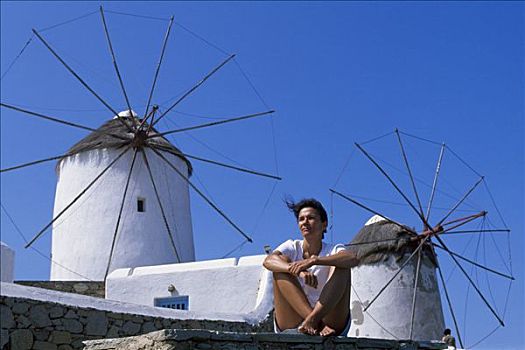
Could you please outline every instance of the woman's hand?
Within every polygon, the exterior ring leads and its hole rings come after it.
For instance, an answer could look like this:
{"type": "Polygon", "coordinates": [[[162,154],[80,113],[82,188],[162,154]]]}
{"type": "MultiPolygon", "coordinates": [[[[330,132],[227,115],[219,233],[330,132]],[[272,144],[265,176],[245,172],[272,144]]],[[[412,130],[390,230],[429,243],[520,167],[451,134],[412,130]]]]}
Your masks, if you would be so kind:
{"type": "Polygon", "coordinates": [[[309,258],[294,262],[289,264],[288,270],[289,272],[290,273],[294,275],[299,276],[300,272],[306,271],[307,269],[316,264],[317,258],[316,254],[309,257],[309,258]]]}
{"type": "Polygon", "coordinates": [[[317,288],[318,281],[317,278],[312,272],[308,271],[302,271],[299,273],[299,277],[304,279],[305,284],[314,288],[317,288]]]}

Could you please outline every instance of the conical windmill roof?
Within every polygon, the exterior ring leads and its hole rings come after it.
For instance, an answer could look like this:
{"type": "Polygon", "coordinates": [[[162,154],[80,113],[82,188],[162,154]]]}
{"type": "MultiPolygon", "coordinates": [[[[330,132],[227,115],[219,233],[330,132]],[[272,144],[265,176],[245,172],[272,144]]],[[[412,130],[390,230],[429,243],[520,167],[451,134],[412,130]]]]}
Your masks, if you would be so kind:
{"type": "MultiPolygon", "coordinates": [[[[105,123],[96,130],[92,132],[74,145],[68,150],[68,154],[75,154],[97,149],[114,148],[119,148],[130,143],[134,136],[123,123],[125,123],[130,126],[141,124],[140,120],[136,118],[124,117],[115,117],[105,123]],[[111,135],[119,136],[122,138],[117,138],[111,135]]],[[[188,175],[191,176],[193,169],[189,160],[185,157],[181,151],[165,138],[161,136],[159,137],[153,137],[148,139],[148,144],[157,146],[164,151],[175,155],[182,159],[187,164],[188,170],[188,175]]],[[[159,133],[152,127],[149,135],[159,133]]],[[[67,156],[59,160],[57,167],[60,163],[67,156]]],[[[144,128],[148,129],[148,124],[145,122],[144,128]]]]}
{"type": "MultiPolygon", "coordinates": [[[[402,226],[392,223],[377,216],[375,216],[357,233],[350,243],[350,250],[356,253],[360,261],[360,265],[373,264],[379,262],[388,260],[390,256],[394,255],[398,259],[402,258],[408,253],[412,253],[417,247],[420,241],[414,241],[416,234],[412,233],[410,228],[402,226]]],[[[431,248],[426,244],[422,250],[424,255],[428,256],[433,263],[436,264],[436,258],[431,248]]]]}

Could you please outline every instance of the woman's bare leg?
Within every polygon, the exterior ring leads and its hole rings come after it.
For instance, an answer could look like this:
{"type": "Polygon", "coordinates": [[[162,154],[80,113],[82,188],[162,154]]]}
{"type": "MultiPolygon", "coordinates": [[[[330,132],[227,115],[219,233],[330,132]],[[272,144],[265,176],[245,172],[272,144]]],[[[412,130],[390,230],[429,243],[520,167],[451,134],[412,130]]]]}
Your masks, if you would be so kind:
{"type": "Polygon", "coordinates": [[[311,313],[307,315],[300,327],[298,331],[309,334],[316,334],[320,332],[323,336],[334,335],[339,335],[345,329],[348,319],[349,314],[350,282],[350,270],[346,269],[334,268],[328,281],[323,289],[319,300],[315,305],[311,313]]]}
{"type": "Polygon", "coordinates": [[[274,298],[275,314],[276,323],[279,329],[283,330],[297,327],[312,311],[312,308],[307,299],[296,277],[288,273],[273,273],[274,298]]]}

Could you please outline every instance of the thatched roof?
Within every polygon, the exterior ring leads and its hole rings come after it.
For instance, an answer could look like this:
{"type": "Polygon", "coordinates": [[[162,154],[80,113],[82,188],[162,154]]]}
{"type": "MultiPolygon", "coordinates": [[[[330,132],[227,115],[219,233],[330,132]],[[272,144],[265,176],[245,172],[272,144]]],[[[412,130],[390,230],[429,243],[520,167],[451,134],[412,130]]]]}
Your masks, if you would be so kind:
{"type": "MultiPolygon", "coordinates": [[[[381,220],[371,224],[365,225],[351,241],[349,249],[357,254],[360,261],[360,265],[371,264],[386,260],[393,255],[399,260],[406,254],[411,254],[417,247],[420,241],[413,241],[410,239],[416,236],[408,227],[403,227],[385,220],[381,220]],[[377,243],[361,244],[367,242],[375,242],[377,243]]],[[[423,248],[423,253],[435,263],[435,255],[427,244],[423,248]]]]}
{"type": "MultiPolygon", "coordinates": [[[[131,126],[132,119],[128,117],[124,118],[120,116],[120,119],[113,118],[105,123],[96,130],[88,135],[71,147],[68,151],[69,154],[74,154],[97,149],[112,148],[120,148],[129,143],[129,141],[133,139],[133,134],[129,132],[120,120],[131,126]],[[117,138],[110,135],[120,136],[122,138],[117,138]]],[[[154,137],[147,140],[147,142],[152,145],[157,146],[165,152],[171,153],[181,158],[186,164],[188,168],[188,174],[191,175],[193,170],[192,166],[188,159],[184,156],[180,150],[163,137],[154,137]]],[[[158,133],[153,127],[150,133],[158,133]]],[[[64,157],[58,161],[57,168],[62,160],[64,157]]]]}

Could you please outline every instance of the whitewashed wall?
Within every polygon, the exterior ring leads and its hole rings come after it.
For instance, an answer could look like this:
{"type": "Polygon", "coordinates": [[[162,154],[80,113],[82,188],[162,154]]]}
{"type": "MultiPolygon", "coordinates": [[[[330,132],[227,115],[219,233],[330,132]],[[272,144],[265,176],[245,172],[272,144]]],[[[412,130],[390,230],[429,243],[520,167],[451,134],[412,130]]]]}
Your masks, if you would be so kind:
{"type": "MultiPolygon", "coordinates": [[[[86,278],[103,281],[122,197],[133,154],[130,149],[98,182],[53,225],[52,250],[53,263],[51,267],[51,280],[82,280],[86,278]]],[[[115,248],[110,271],[116,268],[175,263],[177,259],[169,239],[146,167],[139,151],[130,184],[115,248]],[[145,198],[145,212],[141,213],[137,212],[137,197],[145,198]]],[[[194,248],[189,199],[189,192],[187,183],[153,152],[146,150],[148,157],[181,261],[194,261],[194,248]]],[[[59,166],[54,215],[56,215],[74,199],[121,151],[113,149],[102,149],[84,152],[62,160],[59,166]]],[[[184,174],[188,173],[187,164],[181,159],[173,155],[164,153],[167,158],[184,174]]]]}
{"type": "Polygon", "coordinates": [[[140,267],[133,269],[119,269],[110,274],[106,281],[106,299],[116,300],[124,302],[152,306],[154,305],[154,298],[182,295],[189,295],[189,311],[204,313],[215,312],[233,314],[256,314],[257,321],[263,320],[273,307],[272,283],[267,270],[262,267],[262,263],[266,255],[242,257],[237,263],[235,258],[158,266],[140,267]],[[172,293],[167,290],[170,284],[176,288],[172,293]]]}
{"type": "Polygon", "coordinates": [[[15,253],[9,246],[2,242],[0,242],[0,281],[5,282],[13,282],[14,278],[14,271],[15,253]]]}
{"type": "MultiPolygon", "coordinates": [[[[386,262],[360,266],[352,269],[352,288],[350,305],[352,317],[352,324],[348,336],[355,337],[366,337],[388,339],[409,339],[411,319],[416,256],[413,264],[408,264],[392,283],[379,297],[365,313],[364,309],[399,268],[399,264],[392,255],[386,262]]],[[[436,340],[441,339],[442,333],[445,328],[442,308],[434,265],[426,258],[422,258],[419,284],[417,294],[416,309],[413,336],[413,340],[436,340]]]]}

